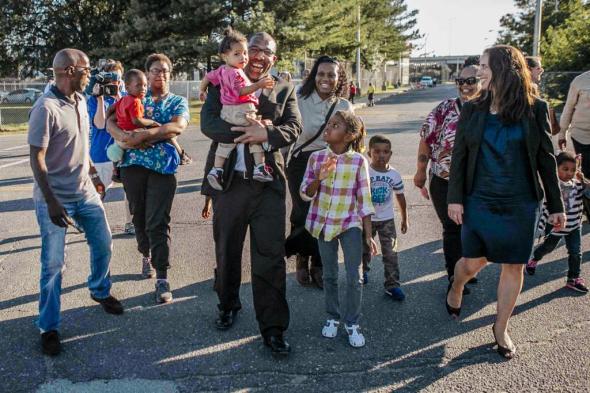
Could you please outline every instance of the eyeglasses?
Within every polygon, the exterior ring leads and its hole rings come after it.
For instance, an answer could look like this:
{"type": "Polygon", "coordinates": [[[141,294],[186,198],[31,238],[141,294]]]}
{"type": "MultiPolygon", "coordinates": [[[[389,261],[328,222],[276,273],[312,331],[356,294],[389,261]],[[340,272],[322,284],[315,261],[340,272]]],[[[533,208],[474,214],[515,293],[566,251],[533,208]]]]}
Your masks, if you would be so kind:
{"type": "Polygon", "coordinates": [[[455,83],[459,86],[463,86],[464,84],[471,85],[478,83],[479,79],[475,77],[470,77],[468,78],[457,78],[455,79],[455,83]]]}
{"type": "Polygon", "coordinates": [[[64,70],[64,71],[71,67],[77,70],[81,70],[82,73],[89,74],[91,71],[91,67],[75,66],[70,66],[62,69],[64,70]]]}
{"type": "Polygon", "coordinates": [[[264,53],[265,56],[270,57],[274,55],[276,53],[275,52],[269,49],[264,49],[253,46],[250,46],[248,49],[251,56],[257,56],[260,52],[264,53]]]}
{"type": "Polygon", "coordinates": [[[168,75],[170,74],[170,70],[159,69],[157,68],[153,68],[152,70],[151,68],[149,72],[153,75],[156,76],[161,74],[168,75]]]}

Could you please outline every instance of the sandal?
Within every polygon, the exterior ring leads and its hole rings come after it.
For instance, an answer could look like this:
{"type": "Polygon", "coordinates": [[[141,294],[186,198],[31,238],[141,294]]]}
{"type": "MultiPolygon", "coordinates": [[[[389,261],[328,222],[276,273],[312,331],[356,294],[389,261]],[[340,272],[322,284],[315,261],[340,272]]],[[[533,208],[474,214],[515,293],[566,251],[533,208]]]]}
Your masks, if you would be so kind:
{"type": "Polygon", "coordinates": [[[352,347],[359,348],[364,346],[365,344],[365,340],[364,336],[360,331],[360,326],[357,324],[353,325],[345,325],[345,329],[348,334],[348,337],[349,343],[352,347]]]}
{"type": "Polygon", "coordinates": [[[322,336],[328,338],[333,338],[337,336],[338,330],[338,329],[340,322],[337,321],[332,319],[328,319],[325,325],[322,330],[322,336]]]}

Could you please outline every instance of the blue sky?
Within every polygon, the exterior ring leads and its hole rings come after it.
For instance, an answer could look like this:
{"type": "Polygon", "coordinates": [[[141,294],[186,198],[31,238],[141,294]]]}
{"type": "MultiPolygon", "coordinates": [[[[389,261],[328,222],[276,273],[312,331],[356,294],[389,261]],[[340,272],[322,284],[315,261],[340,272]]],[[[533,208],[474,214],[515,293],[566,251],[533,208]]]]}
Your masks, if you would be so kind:
{"type": "Polygon", "coordinates": [[[434,51],[435,55],[469,55],[480,54],[482,50],[495,42],[500,27],[499,22],[501,16],[507,13],[513,13],[517,11],[512,0],[406,0],[409,9],[418,9],[418,28],[425,37],[415,43],[421,46],[425,44],[424,49],[412,52],[412,56],[434,51]]]}

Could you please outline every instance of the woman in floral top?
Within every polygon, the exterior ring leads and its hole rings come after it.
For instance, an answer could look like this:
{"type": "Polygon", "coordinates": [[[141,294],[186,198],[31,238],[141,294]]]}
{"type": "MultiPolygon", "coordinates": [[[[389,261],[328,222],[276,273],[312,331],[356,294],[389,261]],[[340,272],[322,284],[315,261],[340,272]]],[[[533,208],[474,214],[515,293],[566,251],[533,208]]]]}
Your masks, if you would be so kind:
{"type": "Polygon", "coordinates": [[[145,117],[157,121],[162,127],[131,131],[123,131],[118,127],[114,115],[108,118],[107,128],[114,138],[136,148],[127,149],[120,165],[122,181],[128,198],[133,217],[139,251],[142,255],[142,277],[151,279],[156,274],[155,297],[158,304],[172,301],[172,295],[167,278],[167,271],[169,267],[170,243],[170,214],[177,184],[175,174],[180,161],[179,152],[169,140],[183,132],[187,128],[189,117],[188,103],[186,99],[169,92],[169,83],[172,66],[170,59],[161,53],[148,56],[145,67],[148,78],[149,90],[144,101],[145,117]]]}
{"type": "MultiPolygon", "coordinates": [[[[456,80],[459,97],[443,100],[428,116],[420,131],[421,138],[418,151],[417,169],[414,179],[414,184],[421,189],[424,196],[429,198],[425,185],[426,184],[428,163],[430,163],[430,197],[443,228],[443,248],[447,273],[449,280],[453,275],[455,265],[462,255],[461,234],[461,227],[449,219],[447,212],[447,201],[448,180],[455,137],[461,107],[463,103],[476,95],[480,89],[480,84],[476,77],[478,66],[471,65],[464,68],[456,80]]],[[[465,288],[466,294],[469,289],[465,288]]]]}

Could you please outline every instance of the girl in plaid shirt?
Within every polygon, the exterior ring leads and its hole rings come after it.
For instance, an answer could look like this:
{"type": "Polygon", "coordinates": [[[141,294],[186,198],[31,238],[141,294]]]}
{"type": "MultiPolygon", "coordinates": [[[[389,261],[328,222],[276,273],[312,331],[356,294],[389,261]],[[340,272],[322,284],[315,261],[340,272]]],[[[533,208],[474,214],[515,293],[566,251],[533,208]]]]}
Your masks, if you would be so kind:
{"type": "Polygon", "coordinates": [[[318,238],[319,250],[323,263],[323,274],[326,310],[328,317],[322,331],[323,337],[336,338],[341,317],[338,295],[338,242],[343,250],[346,273],[346,295],[344,301],[345,310],[343,315],[350,345],[354,347],[361,347],[365,345],[365,339],[360,330],[359,321],[361,306],[362,288],[359,282],[359,269],[362,262],[363,240],[363,228],[366,235],[364,240],[370,247],[372,255],[376,255],[376,245],[371,236],[371,215],[375,213],[371,200],[367,160],[362,154],[366,132],[363,122],[359,117],[344,111],[337,111],[328,122],[322,138],[328,143],[328,148],[313,153],[310,157],[300,189],[301,198],[311,203],[305,226],[312,236],[318,238]]]}

